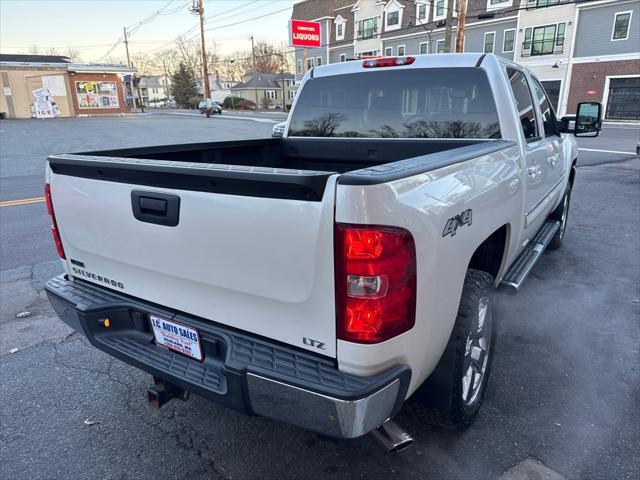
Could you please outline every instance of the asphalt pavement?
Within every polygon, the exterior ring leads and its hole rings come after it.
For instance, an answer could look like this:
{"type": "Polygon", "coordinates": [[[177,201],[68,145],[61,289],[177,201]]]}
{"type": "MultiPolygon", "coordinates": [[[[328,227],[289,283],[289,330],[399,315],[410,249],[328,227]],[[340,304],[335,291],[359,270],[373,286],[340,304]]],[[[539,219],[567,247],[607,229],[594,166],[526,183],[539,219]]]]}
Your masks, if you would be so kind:
{"type": "Polygon", "coordinates": [[[166,479],[328,479],[367,478],[497,479],[512,467],[539,463],[569,479],[640,479],[640,273],[640,161],[633,154],[640,137],[639,127],[607,126],[598,138],[579,138],[580,161],[564,247],[544,255],[519,295],[501,295],[497,306],[498,338],[487,396],[478,421],[463,434],[430,429],[402,412],[397,419],[417,440],[414,449],[388,458],[368,436],[354,441],[338,441],[262,418],[242,416],[194,396],[187,402],[174,401],[157,411],[148,408],[145,397],[150,377],[100,352],[57,320],[42,291],[44,281],[61,271],[50,235],[44,203],[9,202],[42,197],[45,156],[53,152],[82,151],[120,147],[265,137],[279,118],[276,114],[235,118],[176,115],[156,111],[144,116],[16,121],[0,121],[0,433],[0,477],[22,479],[166,479]]]}

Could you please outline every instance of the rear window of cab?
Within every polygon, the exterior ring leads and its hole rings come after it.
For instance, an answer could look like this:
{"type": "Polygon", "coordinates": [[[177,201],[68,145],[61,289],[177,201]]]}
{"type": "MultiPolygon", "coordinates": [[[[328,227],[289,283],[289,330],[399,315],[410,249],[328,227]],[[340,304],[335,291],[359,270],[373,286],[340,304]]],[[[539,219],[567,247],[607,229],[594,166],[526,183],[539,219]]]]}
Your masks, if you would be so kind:
{"type": "Polygon", "coordinates": [[[307,81],[301,90],[290,120],[289,136],[316,137],[405,138],[457,138],[496,139],[501,137],[497,111],[488,79],[484,71],[476,68],[400,69],[384,70],[313,78],[307,81]]]}

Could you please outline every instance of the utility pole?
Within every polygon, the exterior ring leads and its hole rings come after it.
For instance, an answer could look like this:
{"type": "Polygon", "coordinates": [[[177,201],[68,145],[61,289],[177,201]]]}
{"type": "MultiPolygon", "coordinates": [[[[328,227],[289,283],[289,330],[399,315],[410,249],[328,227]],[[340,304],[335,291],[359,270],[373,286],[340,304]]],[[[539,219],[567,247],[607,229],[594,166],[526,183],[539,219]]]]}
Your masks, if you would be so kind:
{"type": "MultiPolygon", "coordinates": [[[[126,27],[123,27],[124,39],[125,46],[127,58],[127,65],[132,68],[133,66],[130,60],[130,56],[129,52],[127,32],[126,27]]],[[[140,104],[141,112],[144,113],[144,106],[139,86],[139,78],[136,85],[136,89],[138,96],[138,100],[140,104]]],[[[134,87],[133,75],[132,73],[131,89],[132,99],[134,99],[134,87]]],[[[135,99],[133,102],[135,106],[135,99]]]]}
{"type": "Polygon", "coordinates": [[[126,27],[123,27],[124,37],[125,49],[126,47],[127,64],[130,68],[131,66],[130,57],[128,44],[128,40],[126,27]]]}
{"type": "MultiPolygon", "coordinates": [[[[131,68],[130,56],[129,52],[128,43],[127,32],[126,27],[123,27],[124,37],[124,41],[126,50],[127,62],[127,66],[131,68]]],[[[129,83],[129,88],[131,92],[132,104],[134,104],[133,97],[134,99],[133,90],[133,74],[131,74],[131,80],[129,83]]]]}
{"type": "Polygon", "coordinates": [[[467,0],[458,0],[458,23],[456,41],[456,53],[462,53],[464,50],[464,34],[466,18],[467,6],[467,0]]]}
{"type": "Polygon", "coordinates": [[[284,71],[281,65],[280,71],[281,75],[282,87],[282,111],[284,112],[286,111],[285,94],[285,86],[284,71]]]}
{"type": "Polygon", "coordinates": [[[454,0],[447,0],[447,9],[445,31],[445,37],[444,41],[445,47],[445,53],[451,53],[451,39],[453,18],[454,0]]]}
{"type": "Polygon", "coordinates": [[[166,60],[163,56],[162,58],[164,77],[163,81],[164,85],[165,105],[166,106],[168,106],[170,97],[169,93],[168,84],[168,76],[167,71],[166,60]]]}
{"type": "Polygon", "coordinates": [[[253,73],[256,73],[256,60],[254,42],[254,37],[252,34],[250,38],[251,39],[252,51],[252,67],[253,73]]]}
{"type": "MultiPolygon", "coordinates": [[[[204,26],[204,15],[203,0],[197,0],[198,2],[197,9],[194,4],[191,8],[192,12],[196,13],[199,17],[200,23],[201,49],[204,80],[204,96],[206,101],[209,102],[211,97],[208,70],[206,51],[205,47],[204,26]]],[[[211,110],[209,109],[207,104],[206,114],[208,119],[211,114],[211,110]]]]}

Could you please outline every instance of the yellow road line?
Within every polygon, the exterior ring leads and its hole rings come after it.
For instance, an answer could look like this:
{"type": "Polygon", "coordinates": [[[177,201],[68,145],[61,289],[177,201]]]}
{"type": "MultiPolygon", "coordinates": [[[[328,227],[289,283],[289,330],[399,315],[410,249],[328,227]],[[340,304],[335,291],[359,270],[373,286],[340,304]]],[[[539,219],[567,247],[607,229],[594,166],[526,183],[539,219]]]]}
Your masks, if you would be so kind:
{"type": "Polygon", "coordinates": [[[37,198],[19,199],[0,202],[0,207],[14,206],[31,204],[45,202],[45,197],[35,197],[37,198]]]}

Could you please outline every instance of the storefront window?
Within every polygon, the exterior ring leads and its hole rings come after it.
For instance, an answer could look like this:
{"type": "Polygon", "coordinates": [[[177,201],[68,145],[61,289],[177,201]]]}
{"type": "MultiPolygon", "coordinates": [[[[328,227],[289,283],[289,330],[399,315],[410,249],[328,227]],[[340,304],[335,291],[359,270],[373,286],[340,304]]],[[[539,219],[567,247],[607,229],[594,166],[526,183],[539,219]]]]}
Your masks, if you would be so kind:
{"type": "Polygon", "coordinates": [[[78,104],[80,109],[108,109],[119,108],[119,104],[116,83],[111,81],[96,82],[92,81],[75,81],[78,104]]]}

